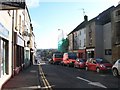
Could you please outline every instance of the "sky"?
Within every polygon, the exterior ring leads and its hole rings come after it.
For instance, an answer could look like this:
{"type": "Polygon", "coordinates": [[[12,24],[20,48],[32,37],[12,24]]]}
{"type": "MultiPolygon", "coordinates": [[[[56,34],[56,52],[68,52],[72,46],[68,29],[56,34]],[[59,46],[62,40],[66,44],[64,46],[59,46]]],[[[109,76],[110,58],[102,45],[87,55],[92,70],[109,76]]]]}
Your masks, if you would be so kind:
{"type": "Polygon", "coordinates": [[[59,37],[62,32],[64,35],[64,37],[77,27],[84,19],[84,15],[87,15],[89,20],[95,17],[100,13],[112,6],[117,6],[119,1],[120,0],[28,0],[26,1],[28,8],[31,19],[31,21],[33,25],[33,31],[35,35],[35,41],[37,45],[37,49],[48,49],[53,48],[53,49],[58,47],[58,35],[59,37]]]}

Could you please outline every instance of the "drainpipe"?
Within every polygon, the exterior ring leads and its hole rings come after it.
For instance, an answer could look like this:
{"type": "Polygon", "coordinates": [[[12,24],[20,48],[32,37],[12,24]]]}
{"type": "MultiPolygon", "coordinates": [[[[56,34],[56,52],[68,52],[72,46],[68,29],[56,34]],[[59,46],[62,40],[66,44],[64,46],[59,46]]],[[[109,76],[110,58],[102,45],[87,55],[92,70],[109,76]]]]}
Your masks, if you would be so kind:
{"type": "Polygon", "coordinates": [[[13,9],[12,18],[12,77],[15,75],[14,70],[14,11],[13,9]]]}

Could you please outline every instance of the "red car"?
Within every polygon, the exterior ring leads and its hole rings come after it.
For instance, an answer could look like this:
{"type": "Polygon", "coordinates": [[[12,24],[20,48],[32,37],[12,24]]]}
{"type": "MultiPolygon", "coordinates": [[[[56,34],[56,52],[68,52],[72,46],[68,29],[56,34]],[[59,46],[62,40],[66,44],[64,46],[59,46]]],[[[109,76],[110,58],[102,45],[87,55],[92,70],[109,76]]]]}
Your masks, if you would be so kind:
{"type": "Polygon", "coordinates": [[[98,72],[111,70],[112,68],[112,64],[111,64],[107,61],[104,59],[99,58],[95,59],[91,58],[87,60],[86,63],[86,70],[90,70],[98,72]]]}
{"type": "Polygon", "coordinates": [[[63,54],[60,52],[54,52],[53,55],[53,59],[52,57],[53,61],[53,64],[59,64],[63,59],[63,54]]]}
{"type": "Polygon", "coordinates": [[[63,57],[63,61],[61,63],[64,65],[70,66],[74,66],[75,60],[76,62],[77,54],[72,52],[67,52],[69,53],[64,53],[63,57]]]}
{"type": "Polygon", "coordinates": [[[74,67],[81,68],[85,68],[85,66],[86,60],[84,59],[77,58],[74,64],[74,67]]]}

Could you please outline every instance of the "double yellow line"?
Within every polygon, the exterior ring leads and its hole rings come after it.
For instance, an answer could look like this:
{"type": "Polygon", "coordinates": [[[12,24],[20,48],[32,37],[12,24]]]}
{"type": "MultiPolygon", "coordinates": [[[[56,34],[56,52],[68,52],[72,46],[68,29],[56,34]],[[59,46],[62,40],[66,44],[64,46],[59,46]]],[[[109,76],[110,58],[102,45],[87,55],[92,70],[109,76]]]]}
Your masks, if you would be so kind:
{"type": "Polygon", "coordinates": [[[39,65],[39,71],[41,78],[42,81],[44,85],[44,87],[40,87],[43,89],[50,90],[52,90],[52,88],[49,83],[45,76],[45,75],[42,69],[41,65],[39,65]]]}

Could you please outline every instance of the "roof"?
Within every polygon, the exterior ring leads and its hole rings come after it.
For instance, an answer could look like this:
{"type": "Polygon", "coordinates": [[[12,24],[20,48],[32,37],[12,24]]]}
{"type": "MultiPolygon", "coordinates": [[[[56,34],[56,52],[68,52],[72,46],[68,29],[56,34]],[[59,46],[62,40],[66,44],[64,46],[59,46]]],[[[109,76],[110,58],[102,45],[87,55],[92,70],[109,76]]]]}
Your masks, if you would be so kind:
{"type": "Polygon", "coordinates": [[[72,33],[81,29],[84,28],[87,22],[88,21],[84,21],[78,25],[75,29],[68,34],[69,35],[72,33]]]}
{"type": "Polygon", "coordinates": [[[120,8],[120,4],[118,4],[115,8],[115,9],[119,9],[120,8]]]}
{"type": "MultiPolygon", "coordinates": [[[[75,29],[68,34],[69,35],[74,32],[79,30],[83,28],[89,23],[93,22],[94,21],[97,23],[95,24],[103,25],[111,21],[111,14],[115,7],[113,6],[111,6],[111,7],[105,10],[97,16],[92,19],[88,21],[84,21],[78,25],[75,29]]],[[[120,5],[119,6],[120,8],[120,5]]]]}
{"type": "Polygon", "coordinates": [[[105,24],[111,22],[111,14],[115,7],[113,6],[111,6],[111,7],[107,9],[98,15],[96,19],[96,24],[104,25],[105,24]]]}

